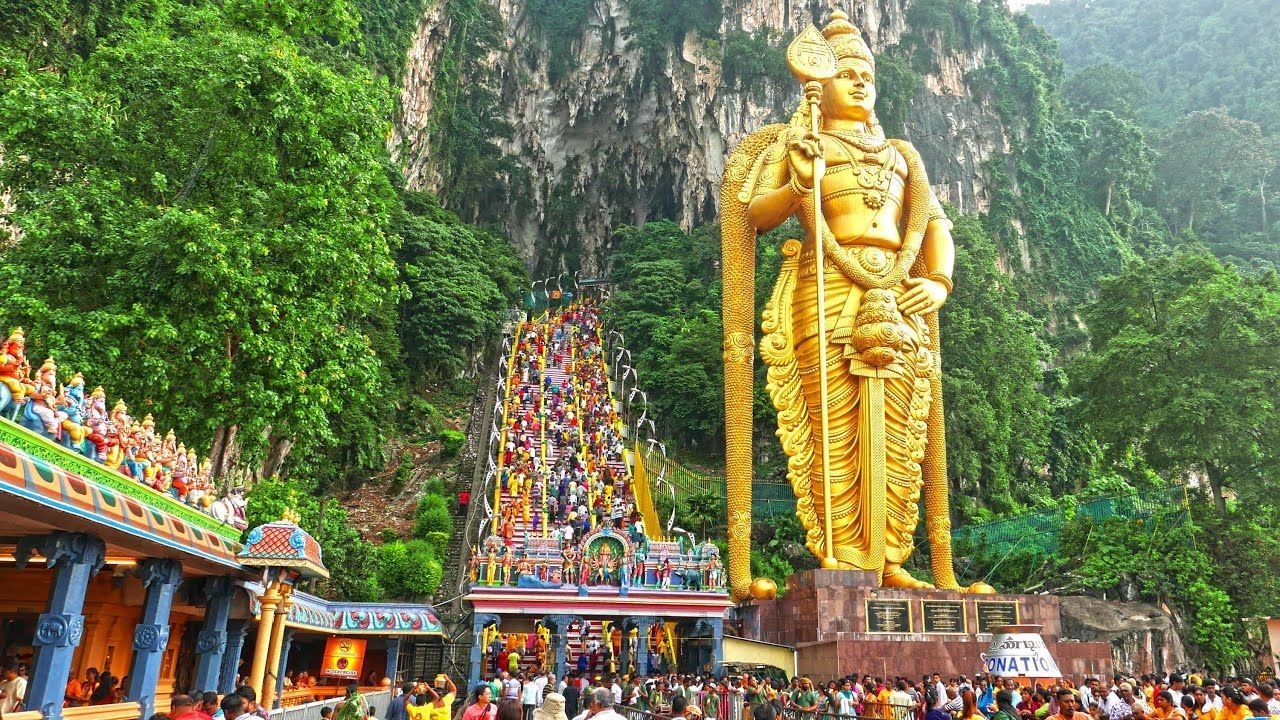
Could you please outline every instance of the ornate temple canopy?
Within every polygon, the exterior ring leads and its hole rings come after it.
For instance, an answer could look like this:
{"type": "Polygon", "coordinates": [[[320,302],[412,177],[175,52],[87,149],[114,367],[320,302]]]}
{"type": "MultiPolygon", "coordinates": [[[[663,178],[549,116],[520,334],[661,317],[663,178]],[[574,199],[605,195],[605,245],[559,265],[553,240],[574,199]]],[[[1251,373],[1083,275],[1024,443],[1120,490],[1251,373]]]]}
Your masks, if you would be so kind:
{"type": "Polygon", "coordinates": [[[246,542],[236,558],[243,565],[249,567],[267,567],[282,568],[295,571],[306,577],[329,578],[329,573],[323,562],[321,549],[317,541],[291,519],[287,518],[256,527],[249,531],[246,542]]]}

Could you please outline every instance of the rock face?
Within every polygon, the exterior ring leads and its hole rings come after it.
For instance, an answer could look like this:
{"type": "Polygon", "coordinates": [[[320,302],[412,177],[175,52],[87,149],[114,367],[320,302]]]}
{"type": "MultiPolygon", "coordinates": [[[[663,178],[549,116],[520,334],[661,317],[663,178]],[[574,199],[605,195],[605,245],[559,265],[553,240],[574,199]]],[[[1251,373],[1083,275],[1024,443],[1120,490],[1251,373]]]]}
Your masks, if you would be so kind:
{"type": "MultiPolygon", "coordinates": [[[[515,133],[500,148],[528,171],[528,186],[504,194],[513,199],[482,208],[477,218],[502,224],[536,274],[580,270],[589,277],[606,271],[608,240],[615,226],[671,217],[687,228],[716,219],[720,178],[728,153],[745,134],[765,124],[788,120],[800,99],[800,86],[793,81],[767,80],[728,83],[721,75],[720,38],[704,39],[691,32],[657,61],[628,43],[628,0],[592,0],[581,36],[572,43],[568,71],[552,74],[547,39],[529,22],[525,0],[492,0],[506,27],[506,51],[495,53],[479,80],[501,92],[501,109],[515,133]]],[[[990,60],[982,49],[950,51],[935,38],[934,68],[913,100],[905,135],[921,150],[939,196],[967,212],[985,210],[989,199],[981,168],[989,158],[1008,153],[1010,134],[968,80],[967,74],[990,60]]],[[[438,59],[452,31],[440,0],[422,16],[410,55],[402,95],[402,114],[390,145],[403,162],[409,187],[437,191],[443,181],[430,156],[430,122],[438,59]]],[[[721,36],[736,28],[750,33],[764,28],[793,34],[812,22],[825,24],[830,3],[813,0],[724,0],[721,36]]],[[[906,11],[913,0],[866,0],[856,7],[845,7],[876,53],[899,42],[907,28],[906,11]]]]}
{"type": "Polygon", "coordinates": [[[1114,665],[1117,672],[1151,672],[1162,673],[1187,667],[1187,656],[1173,618],[1160,608],[1146,603],[1110,601],[1087,597],[1065,596],[1060,598],[1062,637],[1088,642],[1093,641],[1107,642],[1111,645],[1114,665]]]}

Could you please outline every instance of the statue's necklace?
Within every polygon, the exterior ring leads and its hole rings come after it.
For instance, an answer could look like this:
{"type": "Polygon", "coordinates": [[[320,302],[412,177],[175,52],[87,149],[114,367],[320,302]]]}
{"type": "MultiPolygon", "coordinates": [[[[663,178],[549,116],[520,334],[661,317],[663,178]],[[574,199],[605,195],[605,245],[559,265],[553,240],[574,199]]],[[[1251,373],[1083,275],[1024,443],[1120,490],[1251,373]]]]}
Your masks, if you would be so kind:
{"type": "Polygon", "coordinates": [[[887,141],[878,147],[861,145],[838,134],[832,134],[832,139],[836,141],[849,159],[858,184],[862,189],[863,202],[869,209],[876,210],[882,207],[888,197],[893,173],[892,154],[887,141]],[[850,145],[862,150],[864,154],[859,155],[853,152],[850,145]]]}
{"type": "Polygon", "coordinates": [[[889,147],[889,142],[884,138],[846,130],[824,129],[823,132],[839,140],[844,144],[851,145],[865,153],[873,154],[882,152],[889,147]]]}

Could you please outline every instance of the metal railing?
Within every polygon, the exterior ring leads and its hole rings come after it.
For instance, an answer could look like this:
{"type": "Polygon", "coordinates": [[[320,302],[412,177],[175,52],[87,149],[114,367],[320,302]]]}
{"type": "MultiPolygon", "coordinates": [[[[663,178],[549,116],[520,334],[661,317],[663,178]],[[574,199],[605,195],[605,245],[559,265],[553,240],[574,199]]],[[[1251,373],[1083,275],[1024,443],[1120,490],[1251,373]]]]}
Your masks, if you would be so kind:
{"type": "Polygon", "coordinates": [[[824,711],[803,711],[793,707],[783,708],[782,717],[788,720],[916,720],[920,717],[917,712],[919,708],[915,705],[906,706],[875,702],[863,702],[858,704],[856,714],[843,714],[824,711]]]}
{"type": "Polygon", "coordinates": [[[1000,520],[956,528],[952,533],[953,543],[987,548],[988,552],[1006,552],[1016,547],[1045,554],[1057,552],[1060,533],[1071,517],[1089,517],[1095,522],[1102,522],[1111,518],[1140,519],[1177,508],[1185,509],[1184,489],[1180,488],[1162,489],[1087,500],[1072,507],[1033,512],[1000,520]]]}
{"type": "MultiPolygon", "coordinates": [[[[336,697],[275,710],[270,713],[271,720],[318,720],[321,716],[321,709],[325,707],[335,708],[346,698],[336,697]]],[[[369,708],[370,715],[380,718],[384,718],[391,699],[391,690],[381,691],[363,694],[369,708]]]]}
{"type": "MultiPolygon", "coordinates": [[[[696,706],[700,709],[705,720],[742,720],[749,712],[745,703],[745,697],[741,692],[719,693],[700,691],[689,699],[689,706],[696,706]]],[[[629,720],[667,720],[672,716],[667,712],[658,712],[651,709],[647,710],[633,706],[615,706],[615,710],[629,720]]]]}

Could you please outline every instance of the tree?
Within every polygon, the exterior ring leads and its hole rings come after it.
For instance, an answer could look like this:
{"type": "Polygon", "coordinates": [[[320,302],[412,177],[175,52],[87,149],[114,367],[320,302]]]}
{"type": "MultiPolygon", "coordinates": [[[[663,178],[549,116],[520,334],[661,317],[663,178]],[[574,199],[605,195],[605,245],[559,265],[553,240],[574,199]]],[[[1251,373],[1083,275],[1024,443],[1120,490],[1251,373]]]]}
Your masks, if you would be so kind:
{"type": "Polygon", "coordinates": [[[1135,72],[1112,63],[1100,63],[1083,68],[1070,76],[1063,86],[1063,96],[1069,107],[1082,117],[1096,111],[1109,112],[1124,120],[1134,121],[1137,110],[1146,98],[1148,91],[1142,76],[1135,72]]]}
{"type": "Polygon", "coordinates": [[[456,376],[468,367],[469,359],[496,336],[515,297],[527,286],[527,273],[508,240],[464,223],[440,207],[436,199],[427,193],[405,192],[405,210],[399,214],[397,225],[402,244],[399,254],[403,281],[410,295],[402,302],[399,327],[409,366],[414,370],[441,377],[456,376]]]}
{"type": "Polygon", "coordinates": [[[1133,192],[1146,190],[1152,181],[1153,152],[1146,142],[1142,129],[1136,124],[1120,117],[1108,110],[1095,110],[1087,114],[1079,147],[1085,160],[1081,166],[1086,187],[1101,189],[1103,197],[1103,215],[1112,215],[1113,197],[1118,189],[1126,200],[1133,192]]]}
{"type": "Polygon", "coordinates": [[[722,536],[727,525],[727,520],[724,497],[720,493],[712,491],[693,494],[679,503],[676,509],[676,525],[697,534],[705,540],[709,535],[722,536]]]}
{"type": "Polygon", "coordinates": [[[956,246],[955,292],[940,312],[949,476],[956,492],[996,511],[1006,512],[1034,498],[1033,482],[1014,483],[1015,478],[1025,478],[1043,463],[1048,437],[1049,406],[1046,397],[1036,389],[1042,375],[1041,364],[1047,357],[1047,348],[1037,339],[1035,319],[1017,308],[1018,296],[1008,279],[1002,277],[995,266],[996,254],[994,244],[977,216],[963,216],[957,219],[953,232],[956,246]]]}
{"type": "Polygon", "coordinates": [[[214,7],[172,6],[168,25],[133,27],[65,73],[29,69],[21,59],[6,56],[0,108],[0,141],[6,149],[0,184],[13,188],[21,240],[1,250],[0,281],[11,291],[0,314],[6,322],[24,324],[46,351],[173,425],[190,446],[211,445],[214,473],[223,477],[244,458],[266,460],[262,475],[276,473],[291,448],[310,450],[336,443],[335,416],[365,413],[383,403],[383,365],[368,334],[400,295],[387,231],[396,197],[384,165],[389,96],[361,69],[343,75],[302,55],[294,41],[278,32],[250,32],[228,23],[214,7]]]}
{"type": "MultiPolygon", "coordinates": [[[[1063,60],[1073,69],[1102,65],[1123,69],[1142,78],[1148,92],[1133,102],[1140,118],[1152,127],[1165,127],[1185,113],[1226,105],[1233,115],[1263,124],[1268,133],[1275,134],[1280,116],[1280,19],[1271,0],[1238,0],[1228,3],[1207,3],[1200,0],[1166,0],[1156,3],[1139,0],[1056,0],[1050,3],[1032,5],[1027,12],[1057,39],[1063,60]]],[[[1105,78],[1093,73],[1093,83],[1105,90],[1105,78]]],[[[1116,108],[1102,105],[1121,114],[1116,108]]]]}
{"type": "Polygon", "coordinates": [[[1081,395],[1083,415],[1114,457],[1134,448],[1157,470],[1172,475],[1197,473],[1209,487],[1220,515],[1227,513],[1224,487],[1259,479],[1262,468],[1275,466],[1280,417],[1277,390],[1280,385],[1280,279],[1273,271],[1246,277],[1200,248],[1183,250],[1130,266],[1120,275],[1101,282],[1097,299],[1083,314],[1092,332],[1092,349],[1072,365],[1072,382],[1081,395]]]}
{"type": "Polygon", "coordinates": [[[1161,137],[1161,146],[1164,150],[1156,164],[1164,210],[1172,226],[1194,232],[1198,229],[1197,218],[1209,222],[1228,222],[1233,230],[1236,224],[1230,219],[1231,208],[1241,194],[1265,188],[1265,178],[1276,163],[1256,123],[1232,118],[1223,107],[1189,114],[1180,119],[1161,137]]]}

